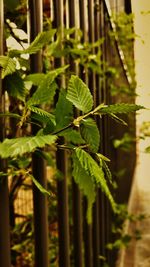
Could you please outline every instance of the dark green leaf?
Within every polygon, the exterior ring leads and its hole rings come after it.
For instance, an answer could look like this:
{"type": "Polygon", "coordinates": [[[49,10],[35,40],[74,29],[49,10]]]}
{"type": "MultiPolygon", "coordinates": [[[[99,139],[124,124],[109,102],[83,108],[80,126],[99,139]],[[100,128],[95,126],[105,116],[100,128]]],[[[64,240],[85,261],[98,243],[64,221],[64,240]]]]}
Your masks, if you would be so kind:
{"type": "Polygon", "coordinates": [[[114,211],[116,212],[116,203],[115,203],[110,191],[107,184],[102,167],[100,167],[92,157],[86,152],[83,149],[77,148],[76,147],[75,152],[77,157],[82,167],[86,172],[86,173],[92,177],[94,183],[95,181],[97,185],[101,187],[102,190],[106,195],[109,200],[114,211]]]}
{"type": "Polygon", "coordinates": [[[85,144],[85,142],[81,136],[80,132],[79,132],[75,130],[70,128],[71,129],[68,129],[64,131],[59,134],[60,136],[64,136],[68,143],[69,142],[70,142],[76,145],[85,144]]]}
{"type": "Polygon", "coordinates": [[[99,147],[100,141],[100,136],[99,131],[97,127],[96,123],[93,119],[90,118],[82,120],[81,126],[80,127],[81,131],[81,135],[86,142],[89,146],[90,148],[93,152],[97,152],[99,147]]]}
{"type": "Polygon", "coordinates": [[[87,198],[88,202],[87,217],[88,223],[91,223],[92,219],[92,207],[95,200],[96,195],[95,192],[95,186],[92,179],[90,175],[88,175],[84,168],[81,166],[80,162],[74,153],[73,158],[73,176],[75,181],[78,185],[81,191],[82,189],[83,193],[87,198]]]}
{"type": "Polygon", "coordinates": [[[55,91],[57,87],[55,82],[54,81],[57,76],[64,72],[67,67],[68,69],[68,65],[62,67],[49,72],[49,73],[45,75],[45,76],[39,85],[37,89],[33,95],[32,96],[27,103],[28,106],[32,105],[36,105],[41,104],[48,102],[50,103],[53,99],[55,92],[55,91]]]}
{"type": "Polygon", "coordinates": [[[50,192],[49,192],[35,179],[33,175],[29,174],[28,175],[31,179],[35,185],[41,192],[42,193],[46,195],[47,195],[51,196],[50,192]]]}
{"type": "Polygon", "coordinates": [[[141,109],[144,109],[144,107],[139,105],[132,104],[120,103],[121,104],[117,104],[106,106],[104,107],[99,110],[100,114],[112,114],[110,113],[114,114],[121,113],[119,114],[125,113],[134,112],[141,109]]]}
{"type": "Polygon", "coordinates": [[[26,90],[23,79],[22,79],[18,73],[14,73],[11,75],[9,75],[5,77],[5,86],[7,91],[9,95],[14,97],[23,101],[25,100],[26,92],[26,90]]]}
{"type": "Polygon", "coordinates": [[[66,91],[62,89],[59,94],[59,98],[56,107],[55,115],[56,117],[56,130],[63,128],[68,125],[70,124],[70,123],[73,119],[73,107],[71,103],[66,98],[66,91]]]}

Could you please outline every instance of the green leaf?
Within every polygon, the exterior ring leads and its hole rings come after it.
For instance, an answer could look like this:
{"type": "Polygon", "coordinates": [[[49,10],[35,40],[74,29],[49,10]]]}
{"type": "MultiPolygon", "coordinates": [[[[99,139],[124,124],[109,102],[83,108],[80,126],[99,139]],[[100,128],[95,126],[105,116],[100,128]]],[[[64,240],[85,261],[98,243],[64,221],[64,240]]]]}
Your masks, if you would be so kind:
{"type": "Polygon", "coordinates": [[[71,121],[72,123],[73,117],[73,107],[71,103],[66,98],[66,91],[63,89],[62,89],[59,94],[59,98],[57,103],[56,106],[55,114],[56,118],[56,130],[61,129],[70,124],[71,121]]]}
{"type": "Polygon", "coordinates": [[[100,186],[102,191],[103,191],[109,200],[114,211],[115,213],[116,211],[116,203],[115,203],[110,191],[108,187],[107,183],[105,179],[103,170],[89,154],[82,149],[80,148],[76,148],[75,151],[77,157],[82,167],[86,172],[89,175],[93,178],[93,182],[96,182],[97,186],[100,186]]]}
{"type": "Polygon", "coordinates": [[[29,110],[30,110],[35,113],[39,115],[40,116],[31,116],[37,119],[38,121],[48,123],[50,121],[52,121],[55,125],[55,119],[54,115],[40,108],[33,106],[29,106],[29,110]]]}
{"type": "Polygon", "coordinates": [[[93,119],[90,118],[82,120],[81,127],[80,125],[81,135],[86,142],[88,144],[89,144],[91,151],[96,152],[97,152],[99,147],[100,141],[100,136],[99,131],[97,127],[96,123],[93,119]]]}
{"type": "Polygon", "coordinates": [[[108,115],[117,122],[123,125],[127,126],[127,123],[125,121],[114,114],[113,115],[112,113],[108,115]]]}
{"type": "Polygon", "coordinates": [[[54,143],[56,141],[57,137],[58,136],[52,135],[46,135],[44,136],[25,137],[16,138],[12,139],[6,139],[1,143],[0,144],[0,156],[3,158],[13,157],[20,156],[26,153],[32,152],[33,151],[38,147],[43,147],[46,145],[50,145],[54,143]]]}
{"type": "Polygon", "coordinates": [[[46,76],[44,80],[41,82],[39,86],[35,92],[28,101],[27,104],[28,109],[30,107],[28,106],[39,105],[45,103],[51,103],[53,100],[55,93],[55,92],[57,88],[57,84],[54,82],[51,83],[51,77],[47,76],[46,76]]]}
{"type": "Polygon", "coordinates": [[[21,50],[11,50],[10,53],[11,56],[16,56],[22,54],[34,54],[38,52],[40,50],[52,40],[52,38],[54,35],[56,31],[55,29],[51,29],[50,31],[47,31],[39,33],[37,36],[27,49],[21,50]]]}
{"type": "Polygon", "coordinates": [[[97,156],[99,160],[103,159],[101,160],[106,161],[110,162],[110,159],[105,156],[104,155],[100,153],[96,153],[97,156]]]}
{"type": "Polygon", "coordinates": [[[85,143],[85,142],[81,136],[80,132],[70,128],[71,129],[68,129],[64,131],[59,134],[60,136],[64,136],[67,141],[68,142],[72,143],[76,145],[86,144],[85,143]]]}
{"type": "Polygon", "coordinates": [[[23,79],[22,79],[18,73],[13,73],[12,75],[8,75],[5,79],[5,86],[7,91],[9,95],[14,97],[23,101],[25,100],[26,92],[26,90],[23,79]]]}
{"type": "Polygon", "coordinates": [[[35,185],[41,192],[42,193],[45,195],[47,195],[51,196],[50,192],[47,191],[34,177],[34,176],[28,173],[27,175],[29,176],[35,185]]]}
{"type": "Polygon", "coordinates": [[[10,74],[11,74],[16,71],[16,64],[15,60],[14,60],[11,58],[7,56],[0,56],[0,65],[2,68],[2,79],[6,76],[10,74]]]}
{"type": "Polygon", "coordinates": [[[37,89],[33,94],[32,96],[27,103],[27,106],[34,105],[42,104],[48,102],[50,103],[52,101],[57,87],[55,82],[54,81],[57,76],[64,72],[67,67],[68,69],[68,65],[62,67],[49,72],[50,73],[46,74],[42,81],[40,83],[37,89]]]}
{"type": "Polygon", "coordinates": [[[73,174],[72,172],[75,181],[78,185],[81,191],[83,191],[83,194],[87,197],[88,203],[87,215],[87,219],[88,223],[91,223],[92,221],[92,207],[95,200],[96,195],[95,192],[95,186],[92,179],[90,175],[88,175],[84,168],[81,166],[80,162],[76,156],[77,155],[73,154],[73,174]]]}
{"type": "Polygon", "coordinates": [[[19,114],[7,112],[5,113],[0,113],[0,117],[10,117],[18,119],[22,118],[21,117],[19,114]]]}
{"type": "Polygon", "coordinates": [[[121,104],[116,104],[103,107],[99,110],[100,114],[112,114],[110,113],[114,114],[121,113],[119,114],[125,113],[134,112],[141,109],[144,109],[144,107],[139,105],[133,104],[119,103],[121,104]]]}
{"type": "Polygon", "coordinates": [[[36,73],[28,75],[25,79],[25,81],[31,81],[33,85],[38,86],[45,77],[47,75],[43,73],[36,73]]]}
{"type": "Polygon", "coordinates": [[[92,108],[93,104],[93,98],[88,87],[87,86],[79,77],[72,75],[69,81],[67,93],[67,99],[71,102],[72,102],[74,106],[85,113],[89,112],[92,108]]]}
{"type": "Polygon", "coordinates": [[[112,175],[112,174],[108,166],[104,160],[102,160],[102,165],[104,169],[106,177],[107,177],[108,181],[112,184],[113,184],[112,175]]]}

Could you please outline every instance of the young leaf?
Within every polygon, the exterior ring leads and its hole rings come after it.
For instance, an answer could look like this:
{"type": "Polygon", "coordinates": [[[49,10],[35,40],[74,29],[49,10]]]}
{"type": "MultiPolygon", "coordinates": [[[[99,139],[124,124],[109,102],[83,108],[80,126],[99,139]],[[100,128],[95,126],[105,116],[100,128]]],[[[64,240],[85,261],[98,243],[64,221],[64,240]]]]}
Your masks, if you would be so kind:
{"type": "Polygon", "coordinates": [[[14,73],[11,75],[6,76],[4,82],[5,80],[5,86],[7,91],[9,95],[14,97],[23,101],[25,100],[26,90],[23,79],[22,79],[18,73],[14,73]]]}
{"type": "MultiPolygon", "coordinates": [[[[51,102],[53,99],[55,92],[55,91],[57,87],[55,82],[54,81],[57,76],[64,72],[67,67],[68,69],[68,65],[66,65],[62,67],[49,72],[49,73],[44,76],[43,79],[40,83],[37,89],[27,103],[28,106],[32,105],[36,105],[41,104],[45,102],[51,102]]],[[[31,75],[30,77],[32,78],[31,75]]]]}
{"type": "Polygon", "coordinates": [[[50,192],[47,191],[34,177],[34,176],[28,173],[27,175],[29,176],[35,185],[41,192],[42,193],[46,195],[47,195],[51,196],[50,192]]]}
{"type": "Polygon", "coordinates": [[[0,113],[0,117],[10,117],[15,118],[20,120],[21,116],[19,114],[7,112],[5,113],[0,113]]]}
{"type": "Polygon", "coordinates": [[[66,96],[69,101],[73,103],[74,106],[85,113],[89,112],[92,108],[93,104],[93,98],[88,87],[87,86],[79,77],[72,75],[69,81],[67,93],[67,96],[66,96]]]}
{"type": "Polygon", "coordinates": [[[82,149],[80,148],[76,148],[75,151],[77,157],[82,167],[86,172],[86,173],[92,177],[94,183],[95,181],[97,185],[101,187],[102,190],[105,194],[109,200],[114,211],[115,213],[116,211],[116,203],[115,203],[110,191],[108,187],[107,183],[105,179],[103,170],[89,154],[82,149]]]}
{"type": "Polygon", "coordinates": [[[3,158],[13,157],[20,156],[26,153],[32,152],[33,151],[38,147],[43,147],[46,145],[50,145],[54,143],[56,141],[57,137],[58,136],[52,135],[43,135],[43,136],[25,137],[16,138],[12,139],[6,139],[1,143],[0,144],[0,156],[3,158]]]}
{"type": "Polygon", "coordinates": [[[125,113],[134,112],[141,109],[144,109],[144,107],[139,105],[133,104],[119,103],[121,104],[116,104],[103,107],[99,110],[99,113],[102,114],[112,114],[110,113],[114,114],[121,113],[119,114],[125,113]]]}
{"type": "Polygon", "coordinates": [[[44,78],[45,78],[46,74],[42,73],[34,73],[32,74],[28,74],[30,75],[26,76],[25,81],[31,81],[33,85],[37,86],[41,83],[44,78]]]}
{"type": "Polygon", "coordinates": [[[43,48],[43,46],[47,45],[51,40],[56,31],[55,29],[51,29],[50,31],[42,32],[37,35],[37,36],[27,49],[21,50],[11,50],[9,54],[12,57],[22,54],[34,54],[36,53],[43,48]]]}
{"type": "Polygon", "coordinates": [[[81,191],[82,189],[83,193],[87,198],[88,203],[87,216],[88,223],[91,223],[92,219],[92,207],[95,200],[96,195],[95,192],[95,186],[90,175],[88,175],[84,168],[81,166],[80,162],[76,156],[77,155],[73,154],[73,174],[72,172],[75,181],[78,185],[81,191]]]}
{"type": "Polygon", "coordinates": [[[71,103],[66,98],[66,91],[62,89],[59,94],[59,98],[57,103],[56,106],[55,114],[56,118],[56,130],[63,128],[68,125],[70,124],[70,123],[73,119],[73,107],[71,103]]]}
{"type": "Polygon", "coordinates": [[[2,68],[2,79],[6,76],[10,74],[11,74],[16,71],[16,62],[11,58],[7,56],[0,56],[0,65],[2,68]]]}
{"type": "Polygon", "coordinates": [[[48,75],[46,75],[45,79],[41,82],[39,86],[35,92],[28,101],[27,104],[28,109],[30,107],[28,106],[38,105],[49,102],[50,103],[51,103],[54,97],[56,89],[57,89],[57,84],[55,82],[51,82],[51,77],[48,75]]]}
{"type": "Polygon", "coordinates": [[[96,152],[97,152],[99,147],[100,141],[100,136],[99,131],[97,127],[96,123],[93,119],[90,118],[82,120],[81,127],[80,125],[81,135],[86,142],[88,144],[89,144],[91,151],[96,152]]]}
{"type": "Polygon", "coordinates": [[[55,125],[55,119],[54,115],[40,108],[33,106],[29,106],[29,110],[30,110],[35,113],[39,115],[37,116],[31,116],[37,119],[38,121],[48,123],[50,121],[52,121],[55,125]]]}
{"type": "Polygon", "coordinates": [[[85,144],[85,142],[81,136],[80,132],[75,130],[71,128],[69,129],[68,129],[64,131],[59,134],[60,136],[64,136],[67,142],[74,143],[72,144],[78,145],[85,144]]]}

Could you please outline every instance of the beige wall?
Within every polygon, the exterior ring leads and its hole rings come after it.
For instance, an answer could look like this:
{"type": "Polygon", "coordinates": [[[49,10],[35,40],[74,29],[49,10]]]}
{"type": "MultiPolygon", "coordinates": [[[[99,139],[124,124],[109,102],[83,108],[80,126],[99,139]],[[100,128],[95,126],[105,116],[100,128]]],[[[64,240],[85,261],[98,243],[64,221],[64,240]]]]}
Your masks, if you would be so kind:
{"type": "MultiPolygon", "coordinates": [[[[132,6],[133,12],[135,16],[135,33],[140,36],[136,38],[135,45],[135,51],[136,71],[137,89],[137,93],[140,97],[137,97],[137,103],[145,106],[150,109],[150,0],[132,0],[132,6]]],[[[138,177],[137,177],[140,188],[141,186],[145,190],[149,188],[150,190],[150,154],[146,154],[143,152],[146,146],[150,145],[150,140],[144,141],[140,140],[138,148],[138,166],[137,164],[138,172],[137,170],[138,177]]],[[[139,115],[137,115],[137,131],[139,135],[139,128],[143,120],[144,121],[150,121],[150,110],[144,110],[146,111],[141,111],[139,115]]]]}

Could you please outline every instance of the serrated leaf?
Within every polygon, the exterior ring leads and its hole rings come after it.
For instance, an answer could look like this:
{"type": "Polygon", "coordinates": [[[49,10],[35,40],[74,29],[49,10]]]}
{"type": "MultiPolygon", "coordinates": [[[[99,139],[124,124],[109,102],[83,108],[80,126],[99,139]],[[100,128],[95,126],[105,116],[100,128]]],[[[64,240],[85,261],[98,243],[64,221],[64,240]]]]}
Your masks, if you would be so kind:
{"type": "Polygon", "coordinates": [[[73,117],[73,107],[71,103],[66,98],[66,91],[62,89],[59,94],[59,98],[57,103],[56,106],[55,114],[56,118],[56,130],[61,129],[70,124],[71,121],[72,123],[73,117]]]}
{"type": "Polygon", "coordinates": [[[51,82],[51,77],[47,76],[46,76],[44,80],[42,81],[37,89],[30,99],[29,99],[27,103],[27,107],[29,108],[29,106],[38,105],[45,103],[51,103],[53,100],[55,93],[55,92],[57,88],[57,84],[55,82],[51,82]]]}
{"type": "Polygon", "coordinates": [[[103,167],[107,178],[110,183],[113,184],[112,175],[112,174],[108,166],[105,161],[106,160],[102,160],[102,165],[103,167]]]}
{"type": "Polygon", "coordinates": [[[10,117],[18,119],[22,118],[21,117],[19,114],[7,112],[5,113],[0,113],[0,117],[10,117]]]}
{"type": "Polygon", "coordinates": [[[23,101],[25,100],[26,92],[26,90],[23,79],[22,79],[18,73],[13,73],[12,75],[8,75],[5,79],[5,86],[7,91],[9,95],[14,97],[23,101]]]}
{"type": "Polygon", "coordinates": [[[52,135],[43,135],[43,136],[25,137],[16,138],[12,139],[6,139],[1,143],[0,144],[0,156],[3,158],[13,157],[20,156],[26,153],[29,153],[33,151],[38,147],[43,147],[46,145],[50,145],[54,143],[56,141],[57,137],[58,136],[52,135]]]}
{"type": "Polygon", "coordinates": [[[95,187],[94,183],[91,178],[91,176],[89,176],[85,170],[81,165],[79,160],[78,159],[74,153],[73,158],[73,174],[72,172],[75,181],[78,185],[80,189],[87,198],[88,202],[87,217],[88,224],[89,223],[91,223],[92,219],[92,207],[95,200],[96,195],[95,191],[95,187]]]}
{"type": "Polygon", "coordinates": [[[93,98],[88,87],[87,86],[79,77],[72,75],[69,81],[67,93],[67,99],[77,108],[85,113],[91,111],[93,104],[93,98]]]}
{"type": "Polygon", "coordinates": [[[0,65],[2,68],[2,79],[4,79],[4,77],[10,74],[11,74],[16,71],[16,64],[15,60],[14,60],[11,58],[7,56],[0,56],[0,65]]]}
{"type": "Polygon", "coordinates": [[[96,152],[97,152],[99,147],[100,141],[100,136],[98,128],[95,121],[91,118],[86,119],[82,120],[82,122],[80,126],[81,135],[86,142],[89,146],[91,150],[91,151],[96,152]]]}
{"type": "Polygon", "coordinates": [[[34,176],[28,173],[27,175],[29,176],[35,185],[40,191],[42,193],[45,195],[51,196],[50,192],[49,192],[36,180],[34,176]]]}
{"type": "Polygon", "coordinates": [[[55,123],[55,119],[54,115],[40,108],[33,106],[29,106],[29,110],[30,110],[35,113],[39,115],[40,116],[33,117],[35,118],[41,122],[49,123],[47,122],[51,121],[54,123],[55,123]]]}
{"type": "Polygon", "coordinates": [[[93,182],[94,182],[98,185],[96,186],[100,186],[102,191],[103,191],[109,200],[114,211],[115,213],[116,211],[116,204],[112,196],[107,184],[102,167],[100,167],[92,157],[86,152],[82,149],[80,148],[76,148],[75,151],[77,157],[82,167],[86,172],[89,175],[93,178],[93,182]]]}
{"type": "Polygon", "coordinates": [[[144,107],[140,105],[133,104],[119,103],[121,104],[116,104],[103,107],[99,110],[100,114],[115,114],[119,113],[121,114],[125,113],[134,112],[141,109],[144,109],[144,107]]]}
{"type": "Polygon", "coordinates": [[[11,57],[16,56],[22,54],[34,54],[38,52],[40,50],[51,41],[53,36],[56,32],[56,30],[54,29],[49,30],[51,31],[47,31],[39,33],[37,36],[27,49],[21,50],[11,50],[9,54],[10,54],[11,57]]]}
{"type": "Polygon", "coordinates": [[[57,76],[64,72],[67,67],[68,69],[68,65],[66,65],[62,67],[49,72],[50,73],[46,74],[42,81],[40,83],[37,89],[33,94],[32,96],[27,103],[27,106],[34,105],[42,104],[48,102],[50,103],[53,99],[57,87],[55,82],[54,81],[57,76]]]}
{"type": "Polygon", "coordinates": [[[74,143],[72,144],[78,145],[85,144],[85,142],[81,136],[80,132],[79,132],[75,130],[70,128],[71,129],[68,129],[64,131],[59,134],[60,136],[64,136],[67,142],[74,143]]]}
{"type": "Polygon", "coordinates": [[[31,81],[33,85],[38,86],[45,77],[47,75],[43,73],[35,73],[33,74],[29,74],[25,79],[25,81],[31,81]]]}

